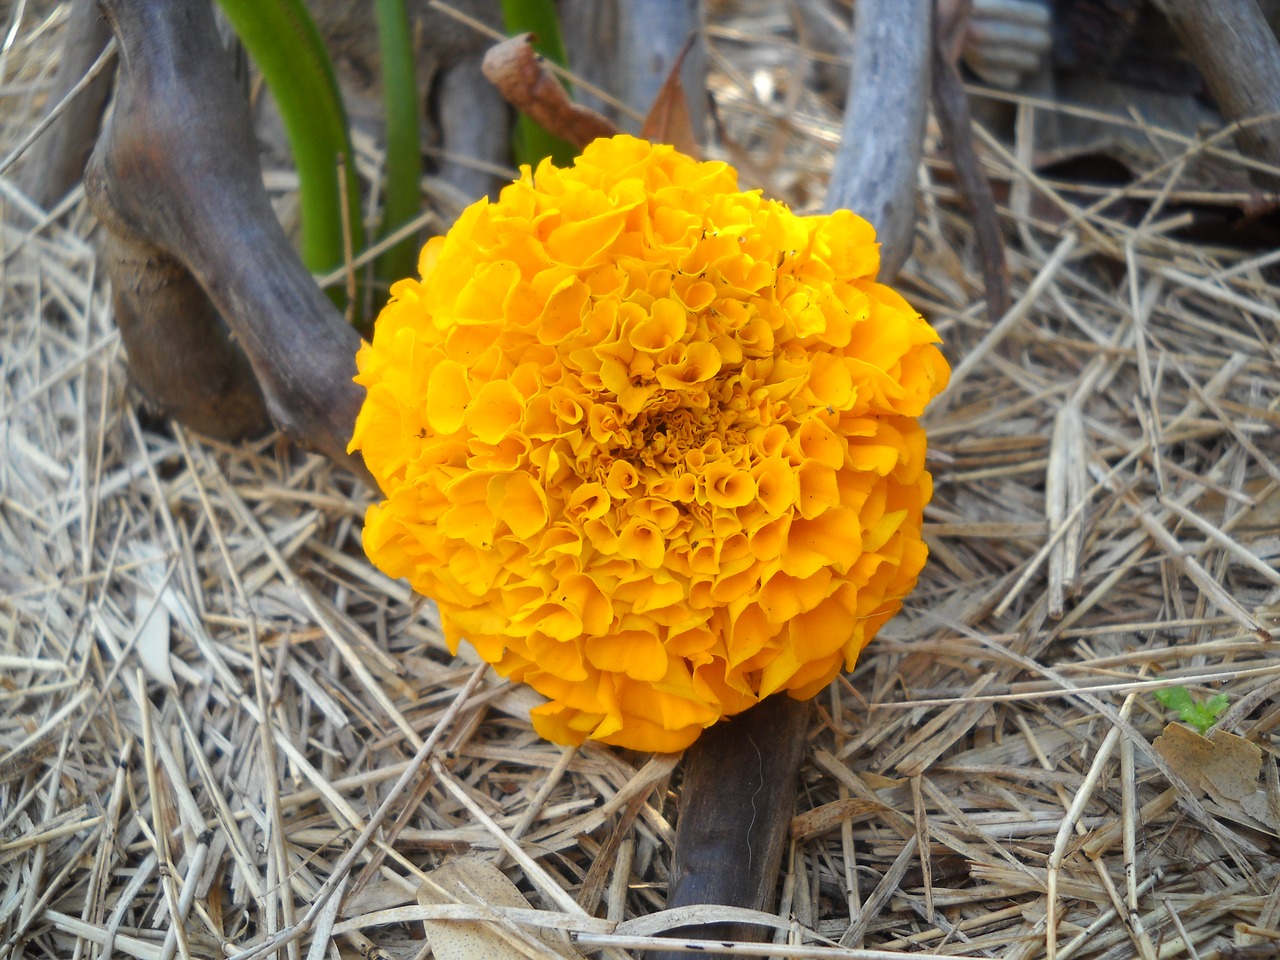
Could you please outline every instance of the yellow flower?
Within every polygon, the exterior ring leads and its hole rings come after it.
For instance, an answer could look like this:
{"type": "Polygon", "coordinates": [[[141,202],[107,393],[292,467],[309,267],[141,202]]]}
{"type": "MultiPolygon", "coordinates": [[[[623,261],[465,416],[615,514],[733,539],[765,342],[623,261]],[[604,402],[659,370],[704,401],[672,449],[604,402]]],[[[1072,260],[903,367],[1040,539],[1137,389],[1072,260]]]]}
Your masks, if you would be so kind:
{"type": "Polygon", "coordinates": [[[532,718],[542,736],[568,744],[589,738],[642,750],[675,751],[689,745],[703,728],[779,690],[809,698],[847,668],[914,585],[926,556],[919,525],[932,488],[918,416],[950,376],[934,330],[892,290],[875,282],[879,256],[871,226],[849,212],[802,218],[756,192],[739,192],[734,169],[620,135],[592,143],[569,170],[544,163],[503,190],[498,202],[478,201],[421,252],[421,280],[400,280],[358,358],[358,381],[369,390],[352,437],[387,498],[369,509],[363,542],[374,563],[437,601],[450,646],[465,636],[501,674],[529,684],[550,700],[532,718]]]}

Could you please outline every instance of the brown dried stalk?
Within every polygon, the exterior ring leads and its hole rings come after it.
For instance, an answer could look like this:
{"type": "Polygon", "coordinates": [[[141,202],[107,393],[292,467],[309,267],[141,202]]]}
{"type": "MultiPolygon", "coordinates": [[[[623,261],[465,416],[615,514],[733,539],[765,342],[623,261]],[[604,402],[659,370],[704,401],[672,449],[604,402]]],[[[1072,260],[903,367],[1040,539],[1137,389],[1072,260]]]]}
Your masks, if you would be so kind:
{"type": "Polygon", "coordinates": [[[990,183],[982,172],[970,133],[971,115],[957,61],[965,11],[959,10],[946,22],[939,21],[934,45],[932,86],[934,111],[951,157],[961,195],[971,215],[981,257],[988,318],[995,323],[1009,307],[1009,277],[1003,242],[990,183]]]}

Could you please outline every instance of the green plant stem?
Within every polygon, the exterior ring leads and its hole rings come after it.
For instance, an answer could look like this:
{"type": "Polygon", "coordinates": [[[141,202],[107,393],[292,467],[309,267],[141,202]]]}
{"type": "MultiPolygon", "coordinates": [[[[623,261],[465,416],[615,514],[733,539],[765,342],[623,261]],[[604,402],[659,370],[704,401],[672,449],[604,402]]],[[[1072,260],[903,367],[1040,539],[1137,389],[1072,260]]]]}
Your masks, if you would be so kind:
{"type": "MultiPolygon", "coordinates": [[[[375,11],[379,39],[387,137],[383,215],[378,237],[385,237],[418,214],[421,206],[420,186],[421,160],[418,118],[419,108],[411,31],[404,0],[376,0],[375,11]]],[[[416,274],[417,245],[412,237],[389,249],[376,260],[375,274],[379,280],[387,283],[416,274]]]]}
{"type": "MultiPolygon", "coordinates": [[[[560,66],[567,66],[567,60],[555,7],[553,0],[502,0],[504,23],[508,33],[512,35],[528,32],[534,35],[534,48],[540,54],[560,66]]],[[[517,161],[535,165],[545,157],[551,157],[559,165],[569,165],[578,153],[574,146],[552,135],[531,119],[521,113],[518,120],[517,161]]]]}
{"type": "Polygon", "coordinates": [[[220,6],[261,73],[278,105],[298,173],[303,262],[313,274],[326,273],[343,264],[343,217],[338,179],[340,167],[346,179],[347,222],[351,233],[349,246],[358,252],[364,245],[359,189],[345,114],[331,63],[318,32],[302,0],[219,0],[220,6]]]}

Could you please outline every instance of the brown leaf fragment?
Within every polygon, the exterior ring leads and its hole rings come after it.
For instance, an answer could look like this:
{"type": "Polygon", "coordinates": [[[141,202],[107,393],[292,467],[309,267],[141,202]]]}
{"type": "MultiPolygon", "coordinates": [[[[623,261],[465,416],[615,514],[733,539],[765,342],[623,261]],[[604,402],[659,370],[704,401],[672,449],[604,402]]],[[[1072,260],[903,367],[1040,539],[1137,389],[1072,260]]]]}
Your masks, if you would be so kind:
{"type": "Polygon", "coordinates": [[[501,915],[504,908],[531,910],[531,904],[513,883],[491,862],[475,856],[467,856],[449,862],[430,872],[418,891],[418,903],[428,905],[454,902],[492,908],[496,914],[493,922],[444,920],[425,922],[424,928],[434,956],[439,960],[524,960],[529,957],[558,958],[565,960],[583,960],[582,956],[563,936],[544,928],[526,930],[503,920],[501,915]]]}
{"type": "Polygon", "coordinates": [[[494,84],[506,100],[553,135],[581,148],[597,138],[615,136],[620,131],[614,124],[598,112],[572,102],[563,86],[532,47],[532,34],[524,33],[495,44],[484,56],[481,67],[485,77],[494,84]]]}
{"type": "Polygon", "coordinates": [[[1181,723],[1171,722],[1153,743],[1153,747],[1186,782],[1229,810],[1249,815],[1279,830],[1280,824],[1273,819],[1269,784],[1259,784],[1262,768],[1262,751],[1258,746],[1245,738],[1220,730],[1211,731],[1209,737],[1201,736],[1181,723]]]}
{"type": "Polygon", "coordinates": [[[682,152],[697,159],[701,159],[701,141],[693,127],[687,98],[680,79],[681,68],[696,39],[695,35],[690,35],[675,60],[644,121],[640,134],[642,138],[653,142],[670,144],[682,152]]]}

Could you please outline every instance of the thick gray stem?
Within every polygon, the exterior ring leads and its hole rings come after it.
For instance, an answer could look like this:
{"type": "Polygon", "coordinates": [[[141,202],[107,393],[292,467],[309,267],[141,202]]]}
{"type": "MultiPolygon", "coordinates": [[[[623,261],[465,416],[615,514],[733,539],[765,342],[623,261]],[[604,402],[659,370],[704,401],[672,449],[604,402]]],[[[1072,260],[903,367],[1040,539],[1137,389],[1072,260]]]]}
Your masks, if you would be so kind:
{"type": "Polygon", "coordinates": [[[839,148],[827,193],[826,211],[846,208],[869,220],[876,229],[881,245],[881,280],[890,281],[911,253],[915,216],[915,192],[928,99],[932,37],[932,0],[858,0],[855,9],[851,77],[839,148]]]}
{"type": "MultiPolygon", "coordinates": [[[[701,35],[702,13],[700,0],[562,0],[559,6],[566,47],[574,70],[590,82],[609,91],[643,117],[647,113],[690,34],[701,35]]],[[[707,97],[707,61],[705,48],[699,38],[685,58],[680,78],[687,98],[693,130],[700,138],[705,128],[707,97]]],[[[627,131],[638,132],[641,121],[622,113],[583,90],[574,91],[574,100],[599,111],[627,131]]]]}
{"type": "MultiPolygon", "coordinates": [[[[72,100],[31,148],[24,160],[19,181],[20,188],[40,206],[50,209],[80,181],[97,137],[102,115],[112,87],[114,73],[109,64],[72,100]]],[[[106,47],[112,33],[99,13],[95,0],[73,0],[53,85],[49,92],[48,107],[54,109],[83,77],[106,47]]]]}
{"type": "MultiPolygon", "coordinates": [[[[262,182],[247,105],[234,83],[207,0],[100,0],[119,42],[122,61],[115,111],[91,159],[86,176],[86,195],[107,230],[131,248],[153,248],[165,257],[115,257],[108,262],[125,269],[112,275],[115,288],[161,286],[152,271],[179,265],[195,281],[180,288],[205,294],[245,352],[274,423],[289,437],[367,475],[345,451],[364,392],[352,381],[359,338],[320,291],[280,227],[262,182]]],[[[165,344],[168,337],[185,346],[192,337],[180,328],[209,310],[193,308],[151,318],[148,327],[155,335],[130,346],[132,363],[155,367],[154,359],[135,355],[146,349],[170,358],[167,394],[197,388],[203,366],[178,362],[191,351],[165,344]]],[[[135,301],[138,310],[161,309],[155,298],[135,301]]]]}
{"type": "MultiPolygon", "coordinates": [[[[1269,119],[1245,125],[1237,135],[1237,143],[1245,155],[1280,168],[1280,46],[1256,0],[1157,0],[1161,8],[1206,81],[1225,118],[1244,122],[1264,117],[1269,119]]],[[[1256,185],[1273,190],[1280,188],[1280,177],[1256,170],[1252,175],[1256,185]]]]}

